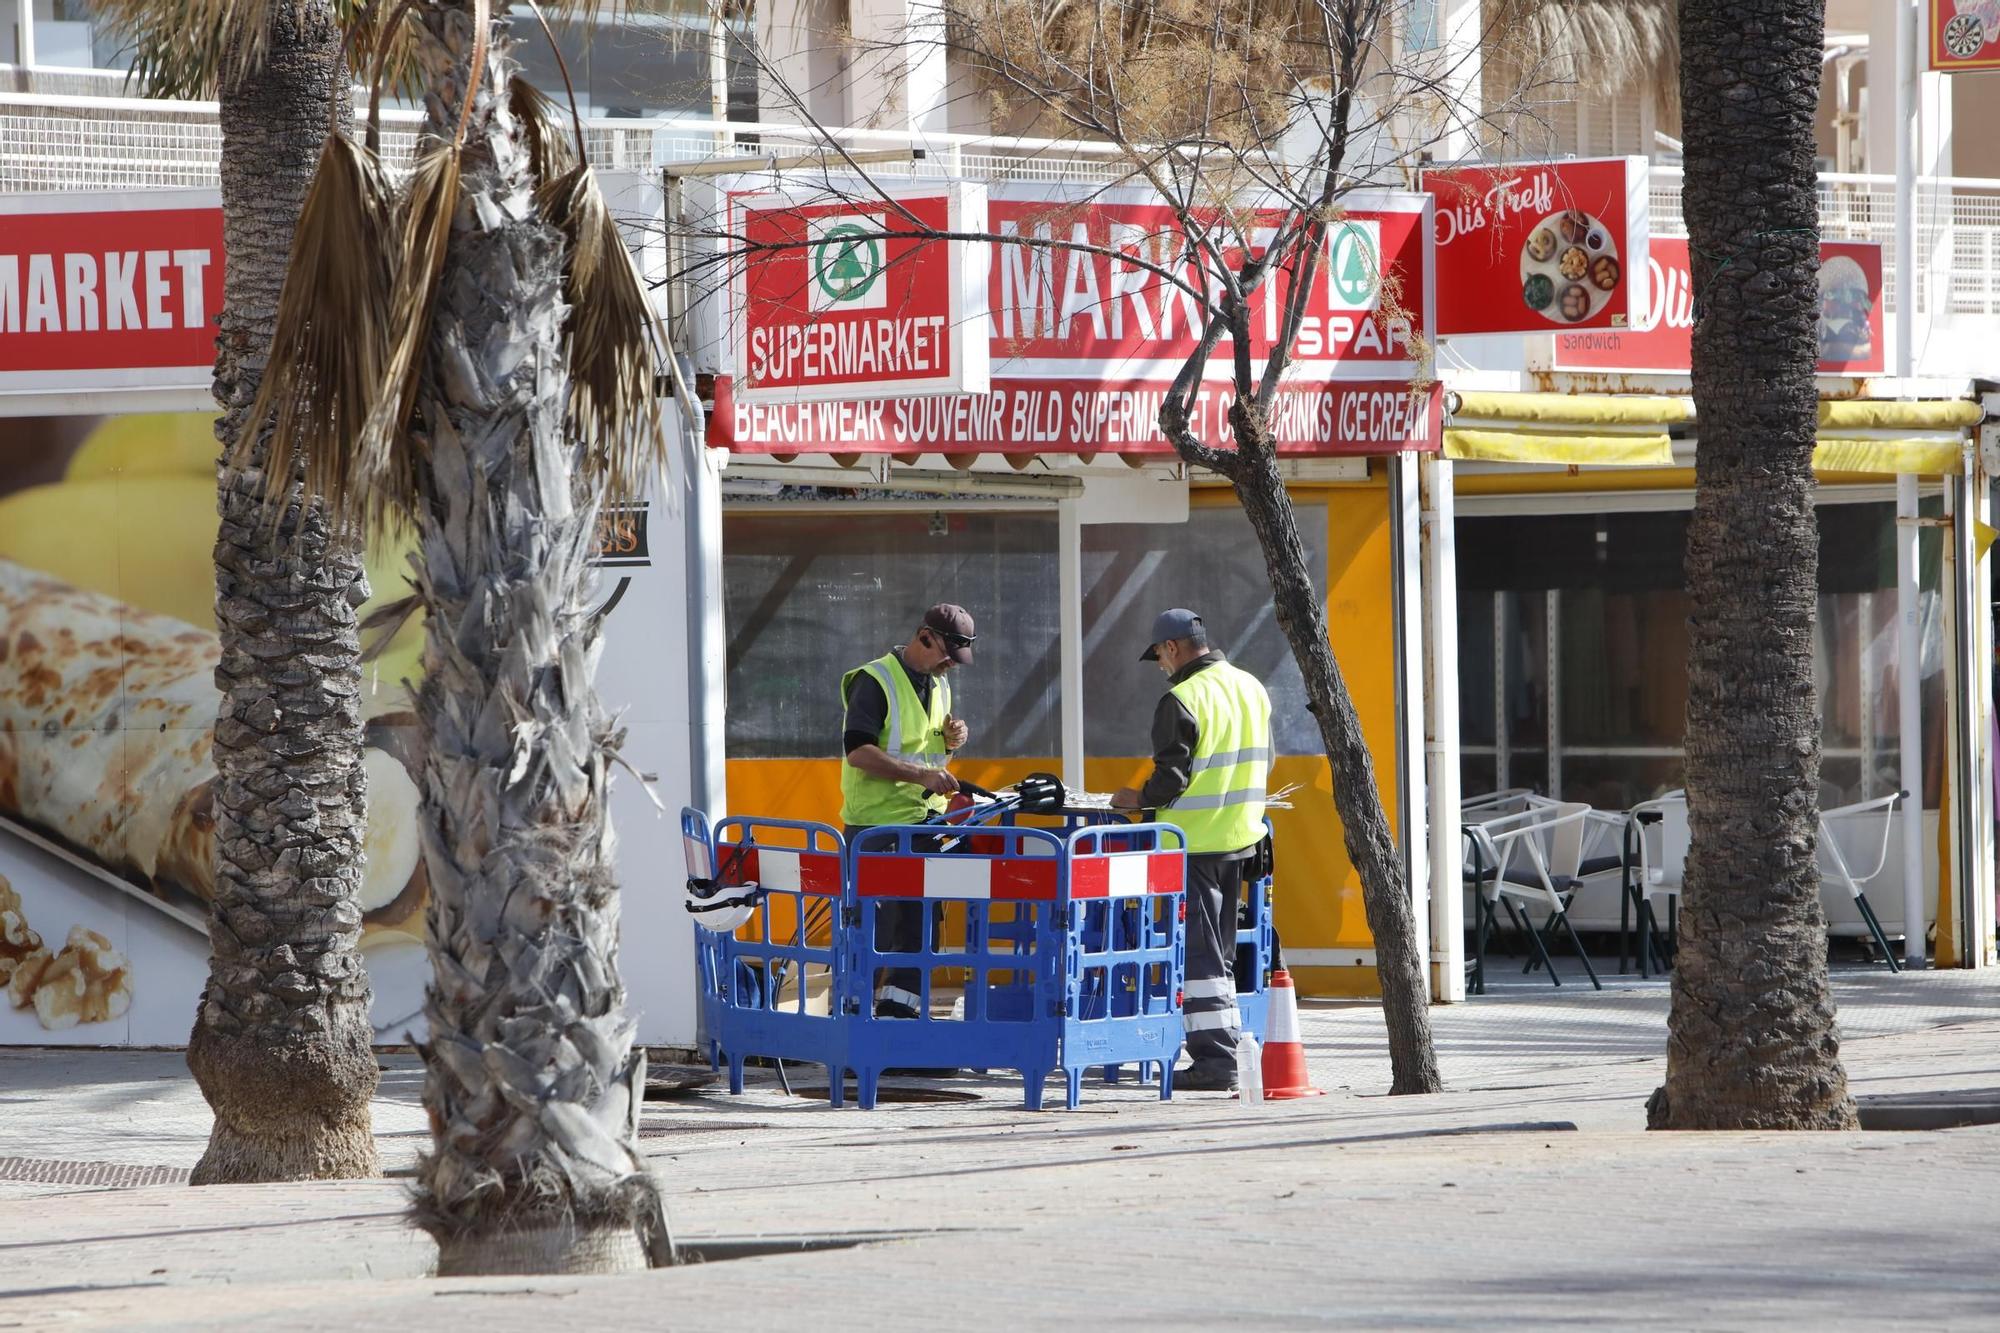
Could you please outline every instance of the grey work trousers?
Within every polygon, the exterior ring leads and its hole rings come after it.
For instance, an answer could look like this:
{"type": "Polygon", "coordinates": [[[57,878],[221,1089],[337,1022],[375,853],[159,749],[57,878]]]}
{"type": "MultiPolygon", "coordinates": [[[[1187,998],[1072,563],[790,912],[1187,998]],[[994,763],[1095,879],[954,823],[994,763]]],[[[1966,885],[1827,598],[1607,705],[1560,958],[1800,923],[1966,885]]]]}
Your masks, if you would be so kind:
{"type": "MultiPolygon", "coordinates": [[[[881,901],[875,907],[875,949],[882,953],[921,953],[925,945],[925,904],[906,901],[881,901]]],[[[880,968],[874,981],[877,1016],[916,1017],[923,1004],[922,968],[880,968]]],[[[865,834],[870,826],[845,825],[843,832],[847,842],[866,850],[865,834]]],[[[945,905],[933,902],[930,913],[933,944],[942,927],[945,905]]],[[[912,841],[912,849],[919,852],[940,851],[940,837],[923,837],[912,841]]]]}
{"type": "Polygon", "coordinates": [[[1236,1049],[1242,1034],[1235,979],[1236,934],[1246,859],[1241,854],[1193,855],[1186,858],[1186,925],[1184,1001],[1185,1045],[1193,1068],[1235,1072],[1236,1049]]]}

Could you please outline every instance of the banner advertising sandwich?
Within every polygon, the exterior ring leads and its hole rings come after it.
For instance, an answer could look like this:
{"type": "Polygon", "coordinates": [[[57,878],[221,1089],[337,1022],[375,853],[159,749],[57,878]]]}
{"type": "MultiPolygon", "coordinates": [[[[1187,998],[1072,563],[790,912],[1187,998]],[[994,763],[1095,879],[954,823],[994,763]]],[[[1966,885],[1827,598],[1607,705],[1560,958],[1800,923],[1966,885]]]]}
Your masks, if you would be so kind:
{"type": "MultiPolygon", "coordinates": [[[[1687,238],[1656,236],[1650,239],[1648,273],[1649,296],[1647,320],[1631,329],[1556,334],[1551,365],[1556,370],[1688,373],[1691,365],[1691,337],[1694,318],[1693,284],[1687,238]]],[[[1881,374],[1886,365],[1883,301],[1883,254],[1880,242],[1821,241],[1819,278],[1819,373],[1826,375],[1881,374]]]]}
{"type": "Polygon", "coordinates": [[[1643,281],[1649,228],[1648,164],[1642,157],[1425,170],[1420,185],[1436,202],[1434,231],[1440,294],[1437,329],[1440,336],[1548,332],[1557,330],[1635,327],[1646,318],[1647,287],[1643,281]]]}

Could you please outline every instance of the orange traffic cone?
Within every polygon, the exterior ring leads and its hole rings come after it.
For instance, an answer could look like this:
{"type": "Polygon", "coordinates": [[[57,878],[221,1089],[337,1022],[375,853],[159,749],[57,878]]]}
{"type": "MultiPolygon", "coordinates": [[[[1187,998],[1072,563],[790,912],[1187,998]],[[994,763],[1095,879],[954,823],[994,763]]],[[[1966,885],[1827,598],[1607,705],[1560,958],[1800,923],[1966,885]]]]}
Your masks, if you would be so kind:
{"type": "Polygon", "coordinates": [[[1267,1099],[1286,1099],[1322,1095],[1322,1091],[1311,1086],[1299,1026],[1294,985],[1288,971],[1280,969],[1272,973],[1268,994],[1267,1036],[1263,1047],[1262,1066],[1263,1095],[1267,1099]]]}

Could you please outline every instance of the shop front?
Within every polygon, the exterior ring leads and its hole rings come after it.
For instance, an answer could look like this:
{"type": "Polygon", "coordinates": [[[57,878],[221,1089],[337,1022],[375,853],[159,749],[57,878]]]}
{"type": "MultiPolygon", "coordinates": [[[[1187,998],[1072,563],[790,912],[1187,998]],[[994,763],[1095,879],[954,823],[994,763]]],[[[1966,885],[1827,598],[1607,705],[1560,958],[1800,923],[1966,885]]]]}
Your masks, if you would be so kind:
{"type": "MultiPolygon", "coordinates": [[[[1463,789],[1469,796],[1519,787],[1618,813],[1683,786],[1688,614],[1683,565],[1700,428],[1682,378],[1619,376],[1626,394],[1463,391],[1445,435],[1456,492],[1458,706],[1463,789]]],[[[1991,627],[1986,607],[1988,520],[1976,438],[1985,413],[1972,385],[1826,378],[1817,451],[1820,588],[1813,654],[1822,725],[1821,811],[1837,812],[1824,831],[1852,865],[1883,867],[1867,891],[1888,937],[1904,937],[1903,959],[1920,964],[1927,945],[1940,966],[1982,964],[1992,951],[1991,627]]],[[[1832,935],[1866,949],[1872,932],[1838,883],[1823,895],[1832,935]]],[[[1580,895],[1574,918],[1584,931],[1618,929],[1617,894],[1580,895]]],[[[1609,377],[1542,375],[1540,388],[1602,388],[1609,377]]]]}

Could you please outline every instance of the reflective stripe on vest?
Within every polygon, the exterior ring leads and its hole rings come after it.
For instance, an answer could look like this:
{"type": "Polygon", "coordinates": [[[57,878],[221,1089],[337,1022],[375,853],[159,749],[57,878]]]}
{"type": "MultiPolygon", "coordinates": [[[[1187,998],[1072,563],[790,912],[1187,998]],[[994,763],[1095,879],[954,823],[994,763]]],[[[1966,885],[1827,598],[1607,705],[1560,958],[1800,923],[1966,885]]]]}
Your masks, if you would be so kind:
{"type": "MultiPolygon", "coordinates": [[[[888,710],[876,744],[887,754],[900,761],[931,767],[943,767],[949,760],[942,729],[951,707],[949,683],[941,677],[935,679],[928,708],[919,698],[907,673],[892,652],[843,674],[841,685],[843,708],[854,678],[866,672],[883,688],[888,710]]],[[[873,825],[920,822],[934,811],[945,809],[947,797],[932,795],[916,784],[877,778],[843,761],[841,772],[842,822],[851,825],[873,825]]]]}
{"type": "Polygon", "coordinates": [[[1160,812],[1160,818],[1183,829],[1190,854],[1233,852],[1255,845],[1262,837],[1267,783],[1272,754],[1269,696],[1256,678],[1224,661],[1199,670],[1169,690],[1192,715],[1197,731],[1188,789],[1169,807],[1160,812]]]}

